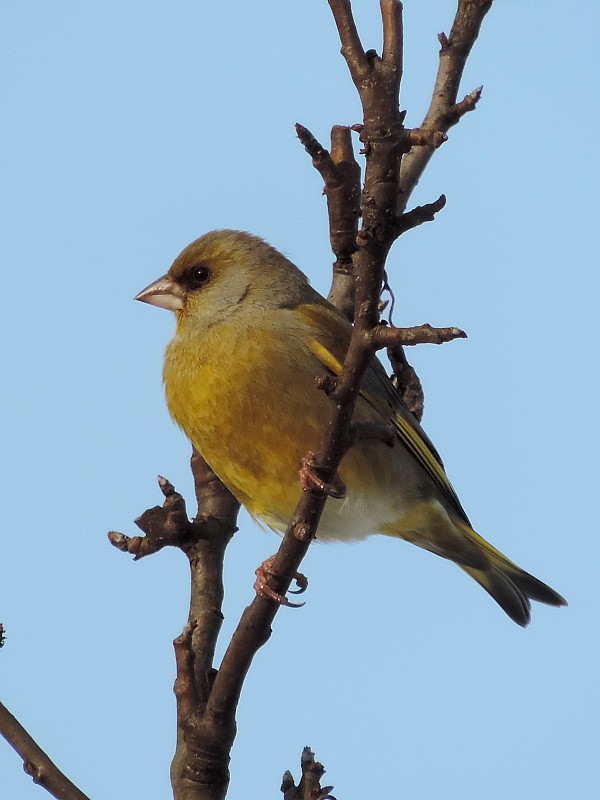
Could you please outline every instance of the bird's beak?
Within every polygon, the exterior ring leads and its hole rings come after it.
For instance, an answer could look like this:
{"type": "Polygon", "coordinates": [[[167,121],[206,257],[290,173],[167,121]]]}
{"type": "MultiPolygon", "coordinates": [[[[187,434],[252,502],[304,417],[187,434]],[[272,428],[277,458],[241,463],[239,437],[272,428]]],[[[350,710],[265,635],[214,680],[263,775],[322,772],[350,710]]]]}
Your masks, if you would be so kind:
{"type": "Polygon", "coordinates": [[[134,299],[162,308],[173,311],[182,310],[184,306],[184,295],[182,289],[166,275],[164,275],[141,291],[134,299]]]}

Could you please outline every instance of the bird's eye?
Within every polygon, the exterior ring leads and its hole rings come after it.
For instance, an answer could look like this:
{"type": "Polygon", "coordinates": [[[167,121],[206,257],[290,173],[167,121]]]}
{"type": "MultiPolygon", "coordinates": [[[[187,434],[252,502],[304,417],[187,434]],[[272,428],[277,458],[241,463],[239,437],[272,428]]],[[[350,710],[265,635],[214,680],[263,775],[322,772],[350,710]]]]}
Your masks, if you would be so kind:
{"type": "Polygon", "coordinates": [[[210,270],[206,266],[198,265],[191,269],[189,277],[192,288],[198,288],[206,284],[209,280],[211,275],[210,270]]]}

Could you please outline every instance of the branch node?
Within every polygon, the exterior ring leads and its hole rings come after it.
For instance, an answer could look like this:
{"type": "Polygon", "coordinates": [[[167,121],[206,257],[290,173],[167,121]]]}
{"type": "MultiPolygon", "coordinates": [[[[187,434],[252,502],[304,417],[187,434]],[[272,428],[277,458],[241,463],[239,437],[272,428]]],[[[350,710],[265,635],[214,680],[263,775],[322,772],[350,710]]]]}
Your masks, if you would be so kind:
{"type": "Polygon", "coordinates": [[[357,244],[360,246],[364,246],[370,241],[374,238],[373,232],[364,225],[363,226],[357,235],[357,244]]]}
{"type": "Polygon", "coordinates": [[[325,374],[320,376],[315,379],[315,384],[318,389],[322,391],[328,396],[329,396],[334,392],[337,387],[337,379],[333,375],[325,374]]]}
{"type": "Polygon", "coordinates": [[[156,506],[143,512],[134,522],[143,532],[145,536],[130,537],[115,531],[110,531],[108,537],[111,544],[123,552],[127,552],[133,555],[135,560],[157,552],[166,546],[177,546],[181,547],[190,541],[194,534],[199,532],[200,528],[198,524],[190,522],[187,515],[185,500],[175,489],[172,483],[163,477],[158,475],[158,482],[165,499],[162,507],[156,506]]]}
{"type": "Polygon", "coordinates": [[[312,537],[312,535],[309,527],[302,523],[296,523],[293,528],[293,534],[295,538],[302,542],[309,541],[312,537]]]}
{"type": "Polygon", "coordinates": [[[432,129],[417,128],[415,129],[406,130],[406,132],[410,146],[430,146],[437,150],[446,140],[447,142],[448,136],[444,131],[432,129]]]}

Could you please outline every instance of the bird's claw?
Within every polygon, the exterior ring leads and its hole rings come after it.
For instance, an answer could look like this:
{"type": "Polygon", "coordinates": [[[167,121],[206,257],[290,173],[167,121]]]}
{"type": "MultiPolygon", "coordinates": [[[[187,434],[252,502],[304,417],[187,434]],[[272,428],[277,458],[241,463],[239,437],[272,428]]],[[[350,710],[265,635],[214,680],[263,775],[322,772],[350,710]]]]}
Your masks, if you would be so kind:
{"type": "MultiPolygon", "coordinates": [[[[269,577],[273,575],[272,566],[276,556],[273,555],[262,563],[255,572],[256,576],[256,580],[254,584],[254,588],[258,596],[275,601],[279,604],[292,608],[299,608],[306,603],[293,603],[284,596],[271,588],[268,584],[269,577]]],[[[308,579],[301,573],[295,572],[294,579],[298,586],[298,590],[288,590],[292,593],[297,594],[303,593],[308,588],[308,579]]]]}
{"type": "Polygon", "coordinates": [[[336,499],[343,499],[348,491],[346,486],[336,473],[329,483],[325,481],[317,474],[318,466],[313,452],[308,452],[306,456],[301,459],[301,468],[299,472],[300,481],[303,491],[307,491],[311,490],[326,494],[336,499]]]}

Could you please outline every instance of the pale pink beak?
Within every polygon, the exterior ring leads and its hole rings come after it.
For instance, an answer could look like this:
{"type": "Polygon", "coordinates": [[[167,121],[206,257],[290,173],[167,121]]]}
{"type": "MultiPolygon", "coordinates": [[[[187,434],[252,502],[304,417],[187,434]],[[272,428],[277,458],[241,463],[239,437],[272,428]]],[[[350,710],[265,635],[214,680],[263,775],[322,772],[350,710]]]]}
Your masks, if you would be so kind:
{"type": "Polygon", "coordinates": [[[182,310],[184,306],[184,294],[181,288],[166,275],[164,275],[152,283],[140,292],[134,299],[162,308],[173,311],[182,310]]]}

